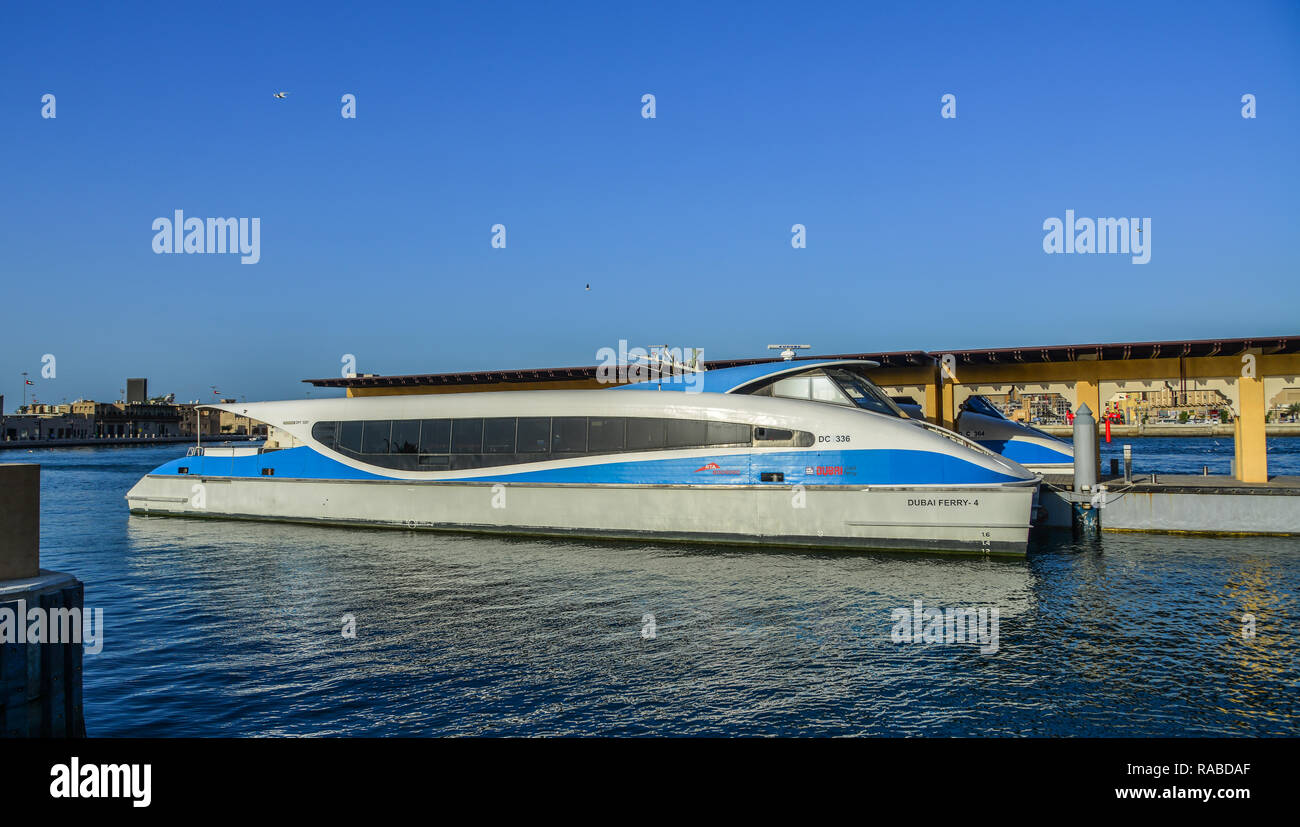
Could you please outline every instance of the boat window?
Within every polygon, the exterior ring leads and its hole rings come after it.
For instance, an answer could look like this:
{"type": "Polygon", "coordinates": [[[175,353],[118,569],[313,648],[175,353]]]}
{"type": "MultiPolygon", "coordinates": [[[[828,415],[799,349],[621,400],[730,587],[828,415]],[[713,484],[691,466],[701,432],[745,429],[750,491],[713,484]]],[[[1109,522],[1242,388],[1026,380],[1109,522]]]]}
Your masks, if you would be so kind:
{"type": "Polygon", "coordinates": [[[998,419],[1005,419],[1005,416],[983,396],[976,395],[968,398],[963,404],[963,409],[976,414],[987,416],[998,419]]]}
{"type": "Polygon", "coordinates": [[[625,420],[621,418],[601,418],[593,417],[588,419],[588,451],[593,452],[615,452],[625,450],[625,420]]]}
{"type": "MultiPolygon", "coordinates": [[[[611,417],[498,417],[492,418],[351,421],[314,423],[312,436],[334,450],[382,467],[404,470],[466,470],[543,461],[549,458],[614,454],[626,452],[753,445],[756,433],[752,425],[718,421],[611,417]]],[[[760,427],[757,432],[765,447],[813,445],[814,437],[810,432],[760,427]]]]}
{"type": "Polygon", "coordinates": [[[450,449],[450,431],[451,425],[450,420],[444,419],[437,420],[422,420],[419,447],[420,454],[437,454],[448,453],[450,449]]]}
{"type": "Polygon", "coordinates": [[[864,376],[848,370],[838,369],[826,370],[827,375],[837,383],[847,397],[857,407],[892,416],[902,417],[903,413],[884,391],[864,376]]]}
{"type": "Polygon", "coordinates": [[[391,422],[387,420],[364,421],[364,426],[362,446],[362,452],[367,454],[388,453],[391,427],[391,422]]]}
{"type": "Polygon", "coordinates": [[[392,453],[414,454],[418,452],[419,446],[420,420],[400,420],[393,422],[392,428],[391,445],[392,453]]]}
{"type": "Polygon", "coordinates": [[[813,401],[828,402],[838,404],[849,404],[849,400],[832,379],[824,374],[810,377],[812,397],[813,401]]]}
{"type": "Polygon", "coordinates": [[[799,399],[811,399],[811,385],[809,376],[805,375],[779,379],[771,385],[771,395],[779,397],[799,399]]]}
{"type": "Polygon", "coordinates": [[[470,419],[453,419],[451,444],[452,454],[476,454],[482,452],[483,436],[483,419],[474,418],[470,419]]]}
{"type": "Polygon", "coordinates": [[[770,395],[777,397],[810,400],[849,406],[853,404],[836,383],[822,371],[815,371],[796,376],[781,378],[771,384],[770,395]]]}
{"type": "Polygon", "coordinates": [[[549,417],[520,417],[518,421],[517,435],[518,451],[522,453],[546,453],[549,449],[551,421],[549,417]]]}
{"type": "Polygon", "coordinates": [[[666,420],[666,448],[675,448],[695,447],[707,444],[707,422],[694,420],[666,420]]]}
{"type": "Polygon", "coordinates": [[[311,435],[313,439],[321,443],[327,447],[333,447],[336,438],[338,422],[328,421],[330,422],[317,422],[313,424],[311,435]]]}
{"type": "Polygon", "coordinates": [[[632,450],[643,450],[662,449],[666,443],[666,425],[664,420],[647,418],[632,418],[627,420],[627,449],[632,450]]]}
{"type": "Polygon", "coordinates": [[[585,417],[557,417],[553,419],[552,432],[552,451],[559,453],[582,453],[587,451],[587,421],[585,417]]]}
{"type": "Polygon", "coordinates": [[[760,385],[756,383],[738,391],[747,395],[766,396],[809,400],[857,407],[893,416],[905,418],[905,414],[889,398],[887,394],[867,378],[854,370],[841,368],[829,368],[824,370],[811,370],[800,375],[777,378],[760,385]]]}
{"type": "Polygon", "coordinates": [[[484,420],[483,452],[488,453],[515,453],[515,436],[516,418],[511,418],[492,418],[484,420]]]}
{"type": "Polygon", "coordinates": [[[810,447],[815,444],[816,438],[811,432],[767,427],[755,427],[754,432],[755,446],[763,448],[792,447],[810,447]]]}
{"type": "Polygon", "coordinates": [[[341,423],[338,439],[338,446],[356,453],[360,453],[362,445],[362,421],[346,421],[341,423]]]}
{"type": "Polygon", "coordinates": [[[709,421],[707,425],[707,445],[711,446],[732,445],[749,445],[752,441],[752,426],[743,424],[709,421]]]}

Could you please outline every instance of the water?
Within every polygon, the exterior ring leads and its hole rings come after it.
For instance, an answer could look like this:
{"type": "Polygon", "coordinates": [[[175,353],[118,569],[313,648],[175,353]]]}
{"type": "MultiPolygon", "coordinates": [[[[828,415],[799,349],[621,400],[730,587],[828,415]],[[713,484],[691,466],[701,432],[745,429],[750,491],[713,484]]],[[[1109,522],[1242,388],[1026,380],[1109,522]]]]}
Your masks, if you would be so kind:
{"type": "Polygon", "coordinates": [[[685,734],[844,735],[1299,735],[1300,538],[1208,538],[1108,533],[1092,544],[1060,535],[1040,537],[1025,561],[871,554],[746,551],[646,543],[588,543],[128,516],[122,494],[143,474],[180,449],[163,446],[0,453],[0,460],[41,462],[43,565],[82,577],[88,606],[105,609],[104,651],[85,657],[85,718],[92,736],[685,734]],[[999,651],[985,656],[972,645],[893,644],[891,611],[921,598],[930,607],[998,607],[999,651]],[[1241,616],[1248,611],[1257,618],[1256,637],[1243,640],[1241,616]],[[341,636],[342,616],[356,616],[357,638],[341,636]],[[654,614],[656,637],[642,638],[645,614],[654,614]]]}
{"type": "MultiPolygon", "coordinates": [[[[1108,445],[1102,435],[1099,439],[1103,473],[1109,473],[1111,457],[1119,459],[1121,472],[1123,468],[1123,445],[1128,444],[1132,446],[1134,473],[1138,475],[1153,473],[1178,474],[1202,474],[1202,466],[1209,466],[1210,474],[1229,475],[1234,454],[1234,441],[1232,437],[1150,437],[1128,438],[1114,436],[1108,445]]],[[[1268,470],[1270,475],[1300,476],[1300,437],[1272,437],[1266,439],[1268,470]]]]}

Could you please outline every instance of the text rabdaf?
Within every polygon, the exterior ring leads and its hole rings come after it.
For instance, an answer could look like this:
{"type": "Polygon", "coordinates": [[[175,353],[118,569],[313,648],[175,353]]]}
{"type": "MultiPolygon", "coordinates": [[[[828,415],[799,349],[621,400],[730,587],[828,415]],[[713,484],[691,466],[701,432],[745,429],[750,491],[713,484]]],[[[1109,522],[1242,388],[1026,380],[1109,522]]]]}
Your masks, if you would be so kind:
{"type": "Polygon", "coordinates": [[[135,807],[148,807],[151,802],[151,764],[80,764],[78,757],[73,756],[68,764],[55,764],[51,769],[50,795],[54,798],[131,798],[135,807]]]}
{"type": "Polygon", "coordinates": [[[260,261],[260,218],[213,218],[203,219],[194,217],[184,218],[182,210],[175,210],[173,218],[160,217],[153,220],[152,229],[156,231],[152,247],[155,254],[172,253],[242,253],[240,260],[242,264],[254,264],[260,261]]]}
{"type": "Polygon", "coordinates": [[[1048,231],[1043,241],[1043,249],[1047,254],[1068,253],[1109,253],[1132,254],[1132,262],[1136,264],[1149,263],[1151,252],[1151,218],[1099,218],[1095,220],[1085,217],[1075,218],[1074,210],[1067,210],[1064,221],[1055,217],[1048,217],[1043,224],[1043,229],[1048,231]]]}
{"type": "Polygon", "coordinates": [[[916,599],[911,610],[905,607],[895,608],[891,613],[894,624],[890,639],[895,643],[979,643],[981,654],[996,654],[999,648],[999,610],[995,608],[967,608],[923,609],[922,600],[916,599]]]}

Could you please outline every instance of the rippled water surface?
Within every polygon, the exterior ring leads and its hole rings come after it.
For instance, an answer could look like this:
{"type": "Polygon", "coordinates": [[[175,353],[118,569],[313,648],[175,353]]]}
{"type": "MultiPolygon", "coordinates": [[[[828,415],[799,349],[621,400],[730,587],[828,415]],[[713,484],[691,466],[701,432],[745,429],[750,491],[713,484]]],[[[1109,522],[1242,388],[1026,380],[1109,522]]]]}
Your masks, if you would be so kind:
{"type": "MultiPolygon", "coordinates": [[[[1162,473],[1171,474],[1200,474],[1207,465],[1210,474],[1229,475],[1234,454],[1234,441],[1232,437],[1147,437],[1125,438],[1115,436],[1108,445],[1102,436],[1100,443],[1103,472],[1109,472],[1111,458],[1117,458],[1123,468],[1123,444],[1132,446],[1134,474],[1162,473]]],[[[1300,437],[1272,437],[1266,439],[1267,462],[1270,475],[1300,476],[1300,437]]]]}
{"type": "Polygon", "coordinates": [[[43,464],[42,565],[81,576],[88,606],[105,609],[104,651],[85,659],[86,722],[91,736],[564,734],[991,735],[1298,735],[1300,539],[1105,534],[1098,543],[1044,535],[1025,561],[870,554],[745,551],[683,545],[569,542],[128,516],[122,495],[141,475],[178,452],[177,446],[0,453],[0,460],[43,464]],[[931,607],[997,607],[999,651],[982,655],[975,645],[894,644],[891,611],[919,599],[931,607]],[[1242,613],[1256,617],[1256,637],[1242,638],[1242,613]],[[356,639],[340,635],[344,614],[356,617],[356,639]],[[655,638],[642,636],[646,614],[654,615],[655,638]]]}

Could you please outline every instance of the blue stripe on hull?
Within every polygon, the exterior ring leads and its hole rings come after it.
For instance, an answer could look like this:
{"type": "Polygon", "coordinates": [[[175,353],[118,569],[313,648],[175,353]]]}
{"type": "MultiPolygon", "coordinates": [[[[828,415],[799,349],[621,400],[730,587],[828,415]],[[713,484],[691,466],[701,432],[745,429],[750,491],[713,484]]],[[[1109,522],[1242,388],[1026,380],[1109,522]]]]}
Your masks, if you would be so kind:
{"type": "MultiPolygon", "coordinates": [[[[957,457],[934,452],[882,449],[874,450],[806,451],[640,460],[534,470],[450,478],[446,481],[690,485],[747,485],[761,483],[763,473],[782,473],[781,484],[855,485],[985,484],[1020,481],[1017,477],[982,467],[957,457]]],[[[273,468],[275,477],[307,479],[355,480],[401,479],[395,476],[355,469],[304,446],[267,453],[238,457],[194,456],[174,460],[156,468],[152,474],[178,474],[182,466],[193,476],[224,477],[259,477],[265,468],[273,468]]]]}
{"type": "Polygon", "coordinates": [[[178,474],[181,467],[186,467],[190,476],[229,477],[260,477],[264,468],[274,468],[275,476],[306,479],[383,480],[391,477],[359,470],[320,454],[309,447],[300,447],[239,457],[191,456],[167,462],[154,470],[152,474],[178,474]]]}
{"type": "Polygon", "coordinates": [[[1028,441],[1013,439],[1009,440],[978,440],[980,445],[1013,461],[1023,465],[1053,463],[1072,463],[1073,457],[1071,452],[1054,450],[1043,445],[1028,441]]]}

